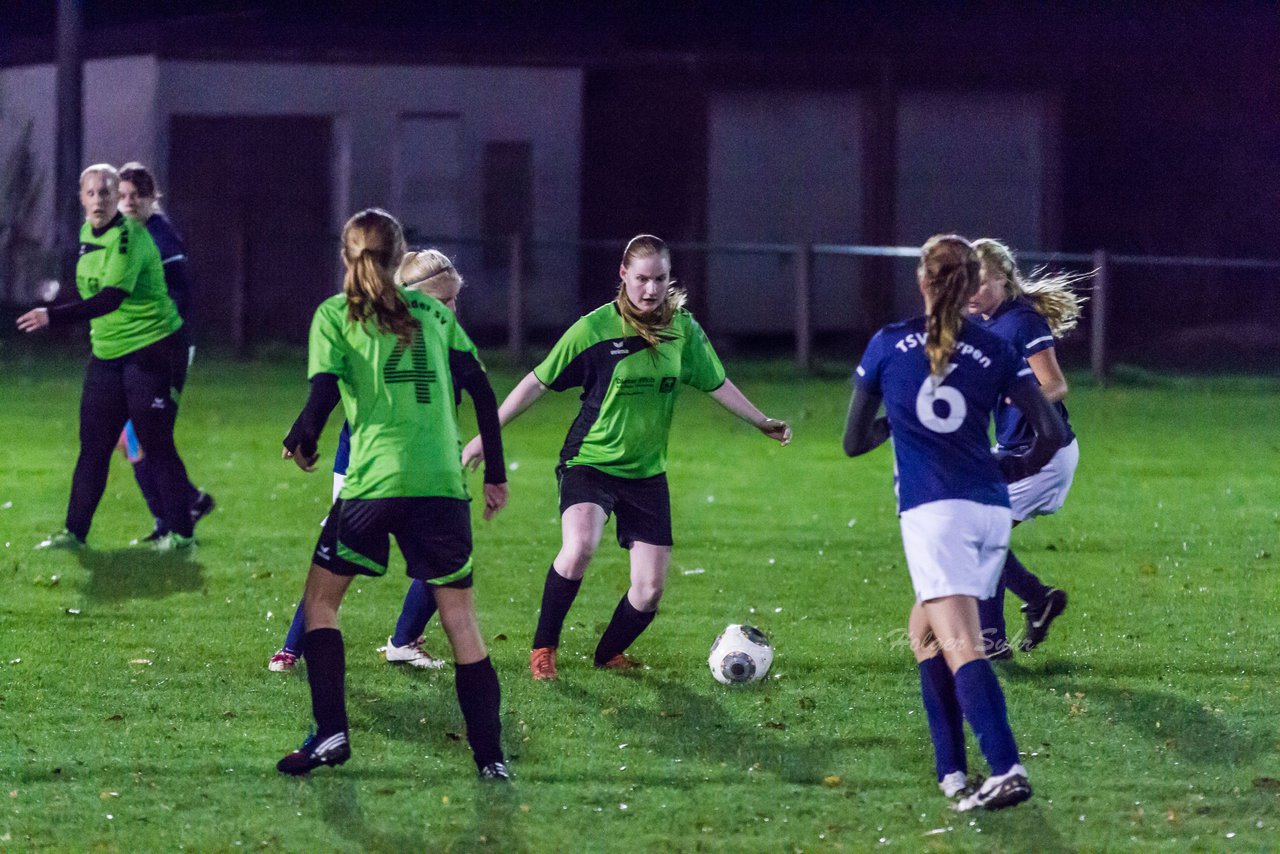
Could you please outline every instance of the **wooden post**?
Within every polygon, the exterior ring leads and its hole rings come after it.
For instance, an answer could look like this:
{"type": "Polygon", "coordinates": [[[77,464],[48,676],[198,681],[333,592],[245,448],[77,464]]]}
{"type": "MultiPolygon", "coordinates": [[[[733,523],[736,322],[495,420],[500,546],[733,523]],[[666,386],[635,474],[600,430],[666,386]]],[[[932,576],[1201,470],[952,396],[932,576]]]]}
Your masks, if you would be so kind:
{"type": "Polygon", "coordinates": [[[510,274],[508,300],[508,351],[513,364],[519,364],[523,357],[525,347],[523,298],[523,257],[524,249],[522,237],[519,233],[512,233],[510,237],[510,274]]]}
{"type": "Polygon", "coordinates": [[[231,343],[237,358],[246,358],[249,354],[249,347],[247,323],[248,307],[248,291],[250,255],[247,231],[247,215],[241,206],[232,211],[231,221],[232,231],[230,245],[232,249],[230,293],[230,303],[231,343]]]}
{"type": "Polygon", "coordinates": [[[78,177],[82,169],[83,134],[82,105],[83,74],[82,57],[82,0],[58,0],[56,27],[57,34],[55,176],[54,184],[55,216],[57,227],[55,245],[58,251],[60,287],[63,294],[74,294],[79,229],[84,217],[78,201],[78,177]]]}
{"type": "Polygon", "coordinates": [[[812,278],[811,274],[813,253],[811,244],[799,244],[795,250],[795,265],[796,283],[794,320],[795,324],[796,367],[801,374],[809,372],[812,360],[812,278]]]}
{"type": "Polygon", "coordinates": [[[1107,347],[1107,302],[1109,286],[1109,264],[1107,254],[1104,250],[1097,250],[1092,254],[1095,271],[1090,302],[1091,310],[1091,366],[1094,380],[1101,385],[1105,384],[1109,375],[1109,369],[1107,347]]]}

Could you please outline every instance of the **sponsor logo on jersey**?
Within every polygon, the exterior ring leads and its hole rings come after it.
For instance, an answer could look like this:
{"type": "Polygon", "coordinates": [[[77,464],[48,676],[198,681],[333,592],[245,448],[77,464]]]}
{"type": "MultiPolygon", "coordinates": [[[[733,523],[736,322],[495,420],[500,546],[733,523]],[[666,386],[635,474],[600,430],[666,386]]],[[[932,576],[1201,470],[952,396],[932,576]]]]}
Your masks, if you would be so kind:
{"type": "Polygon", "coordinates": [[[656,383],[655,377],[637,377],[633,378],[615,377],[613,381],[615,388],[615,394],[621,396],[643,394],[653,389],[656,383]]]}
{"type": "Polygon", "coordinates": [[[659,388],[659,393],[670,393],[675,387],[677,378],[673,376],[667,376],[662,378],[659,388]]]}

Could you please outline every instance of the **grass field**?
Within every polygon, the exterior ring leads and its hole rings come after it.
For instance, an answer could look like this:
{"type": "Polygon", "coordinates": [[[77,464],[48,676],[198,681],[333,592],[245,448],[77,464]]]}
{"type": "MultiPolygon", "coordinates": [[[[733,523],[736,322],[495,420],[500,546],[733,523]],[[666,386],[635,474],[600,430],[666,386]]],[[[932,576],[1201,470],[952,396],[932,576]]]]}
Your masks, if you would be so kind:
{"type": "MultiPolygon", "coordinates": [[[[624,554],[606,537],[569,620],[557,684],[532,684],[526,658],[544,573],[559,543],[552,466],[577,399],[551,395],[507,430],[512,503],[493,523],[475,522],[479,614],[504,688],[504,738],[517,779],[510,787],[476,781],[449,672],[414,672],[385,665],[374,651],[389,635],[407,581],[396,564],[386,578],[355,583],[343,611],[354,759],[300,781],[279,776],[273,763],[305,735],[310,715],[305,675],[267,672],[297,598],[330,488],[327,474],[305,475],[279,459],[280,440],[305,396],[302,358],[196,362],[178,432],[192,478],[219,498],[194,560],[169,559],[125,546],[150,524],[125,463],[117,463],[84,553],[33,553],[32,544],[61,525],[76,448],[79,360],[9,347],[0,351],[0,582],[0,850],[729,851],[1264,849],[1280,846],[1280,629],[1276,616],[1280,528],[1280,384],[1262,380],[1141,378],[1100,390],[1079,379],[1069,398],[1083,460],[1066,509],[1014,532],[1014,545],[1029,567],[1070,591],[1071,606],[1041,649],[999,669],[1036,798],[1005,813],[958,816],[937,792],[912,658],[900,639],[911,597],[893,506],[889,449],[850,462],[838,446],[849,386],[842,376],[797,381],[783,364],[730,363],[730,373],[766,412],[793,420],[796,442],[778,449],[698,393],[685,391],[673,434],[670,469],[677,547],[662,614],[633,650],[650,668],[629,674],[594,672],[588,657],[626,582],[624,554]],[[704,663],[708,645],[727,622],[752,622],[768,632],[777,650],[772,679],[733,690],[713,682],[704,663]]],[[[500,396],[519,375],[494,370],[500,396]]],[[[434,623],[427,647],[447,649],[434,623]]],[[[986,770],[971,742],[971,768],[986,770]]]]}

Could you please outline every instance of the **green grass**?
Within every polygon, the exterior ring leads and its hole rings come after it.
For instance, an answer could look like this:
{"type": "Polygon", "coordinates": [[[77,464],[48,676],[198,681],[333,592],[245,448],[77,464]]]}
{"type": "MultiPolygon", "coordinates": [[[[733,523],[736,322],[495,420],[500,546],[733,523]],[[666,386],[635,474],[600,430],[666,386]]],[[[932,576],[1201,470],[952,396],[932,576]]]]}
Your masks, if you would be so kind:
{"type": "MultiPolygon", "coordinates": [[[[354,760],[301,781],[280,777],[273,763],[305,735],[310,713],[305,676],[265,670],[293,611],[329,491],[327,474],[304,475],[279,458],[279,441],[306,394],[300,357],[248,364],[206,359],[196,363],[178,434],[193,479],[219,498],[194,561],[171,560],[125,547],[150,524],[126,465],[117,462],[84,554],[36,554],[30,546],[61,523],[76,447],[79,361],[60,355],[0,349],[0,506],[0,850],[275,850],[712,851],[1013,850],[1274,848],[1280,838],[1277,576],[1280,511],[1280,385],[1262,380],[1160,380],[1101,389],[1080,381],[1069,398],[1083,458],[1067,508],[1014,532],[1014,545],[1030,568],[1071,591],[1071,607],[1042,649],[1000,669],[1014,726],[1037,796],[1006,813],[957,816],[937,793],[912,659],[900,638],[912,597],[894,516],[889,449],[849,462],[838,449],[848,387],[844,377],[793,380],[784,364],[730,364],[731,375],[765,411],[793,420],[797,440],[786,450],[771,444],[697,393],[685,392],[673,432],[670,472],[677,545],[662,614],[633,650],[651,669],[629,674],[595,673],[587,659],[627,580],[624,556],[607,534],[568,623],[557,684],[533,684],[527,675],[527,652],[546,568],[559,543],[552,467],[577,399],[551,395],[507,430],[512,505],[492,523],[475,522],[478,609],[504,689],[504,738],[518,780],[506,788],[475,781],[449,672],[412,672],[383,664],[374,651],[390,632],[406,582],[397,564],[385,579],[357,581],[343,609],[354,760]],[[710,679],[704,653],[726,622],[758,624],[778,650],[771,679],[755,687],[728,689],[710,679]]],[[[498,369],[494,385],[504,394],[518,374],[498,369]]],[[[442,653],[447,645],[433,624],[427,646],[442,653]]]]}

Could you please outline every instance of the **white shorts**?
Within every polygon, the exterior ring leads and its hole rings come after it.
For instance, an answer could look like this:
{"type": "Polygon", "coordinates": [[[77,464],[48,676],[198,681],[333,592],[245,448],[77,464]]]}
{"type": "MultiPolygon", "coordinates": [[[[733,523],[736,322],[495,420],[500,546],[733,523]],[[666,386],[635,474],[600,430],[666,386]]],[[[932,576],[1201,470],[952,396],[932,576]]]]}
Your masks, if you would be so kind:
{"type": "Polygon", "coordinates": [[[917,600],[924,601],[951,595],[964,595],[984,599],[994,595],[1005,562],[1011,530],[1010,509],[966,500],[948,499],[919,505],[899,515],[906,558],[917,600]]]}
{"type": "Polygon", "coordinates": [[[1032,476],[1008,485],[1013,519],[1020,522],[1035,516],[1053,514],[1063,506],[1072,483],[1079,459],[1079,444],[1074,438],[1068,445],[1059,449],[1041,471],[1032,476]]]}

